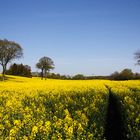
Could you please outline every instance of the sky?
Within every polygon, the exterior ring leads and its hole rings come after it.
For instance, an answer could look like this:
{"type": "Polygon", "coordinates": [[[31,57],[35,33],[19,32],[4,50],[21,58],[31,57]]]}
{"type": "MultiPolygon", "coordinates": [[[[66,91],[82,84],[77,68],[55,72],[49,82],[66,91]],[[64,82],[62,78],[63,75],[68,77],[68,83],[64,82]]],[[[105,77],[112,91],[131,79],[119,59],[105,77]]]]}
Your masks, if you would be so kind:
{"type": "Polygon", "coordinates": [[[136,61],[134,58],[134,53],[140,49],[140,0],[0,0],[0,39],[6,39],[17,42],[23,47],[24,57],[13,62],[26,64],[31,66],[33,71],[38,71],[35,66],[39,59],[44,56],[50,57],[54,62],[55,68],[52,72],[69,75],[81,74],[88,75],[108,75],[116,71],[120,71],[126,68],[132,69],[135,72],[140,72],[140,66],[135,65],[136,61]]]}

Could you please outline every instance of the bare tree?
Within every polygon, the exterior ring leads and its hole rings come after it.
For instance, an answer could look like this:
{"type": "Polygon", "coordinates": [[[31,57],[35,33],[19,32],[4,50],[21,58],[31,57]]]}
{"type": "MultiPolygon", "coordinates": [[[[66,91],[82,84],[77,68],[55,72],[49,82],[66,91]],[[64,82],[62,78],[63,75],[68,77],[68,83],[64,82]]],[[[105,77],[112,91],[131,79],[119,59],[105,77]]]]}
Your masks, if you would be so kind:
{"type": "Polygon", "coordinates": [[[135,57],[135,58],[137,61],[137,63],[135,64],[140,65],[140,50],[138,50],[138,51],[134,53],[135,57]]]}
{"type": "Polygon", "coordinates": [[[7,64],[13,60],[19,58],[23,56],[23,50],[19,44],[12,41],[9,41],[5,39],[4,40],[0,40],[0,65],[1,65],[3,70],[2,73],[2,77],[3,81],[5,79],[5,75],[7,64]]]}
{"type": "Polygon", "coordinates": [[[135,57],[135,58],[137,61],[136,65],[137,64],[140,65],[140,50],[138,50],[138,51],[134,53],[135,57]]]}
{"type": "Polygon", "coordinates": [[[36,65],[37,68],[40,69],[41,69],[41,77],[43,80],[44,75],[46,79],[46,75],[48,71],[49,73],[49,70],[54,69],[54,63],[51,58],[44,56],[45,57],[40,58],[38,63],[36,65]]]}

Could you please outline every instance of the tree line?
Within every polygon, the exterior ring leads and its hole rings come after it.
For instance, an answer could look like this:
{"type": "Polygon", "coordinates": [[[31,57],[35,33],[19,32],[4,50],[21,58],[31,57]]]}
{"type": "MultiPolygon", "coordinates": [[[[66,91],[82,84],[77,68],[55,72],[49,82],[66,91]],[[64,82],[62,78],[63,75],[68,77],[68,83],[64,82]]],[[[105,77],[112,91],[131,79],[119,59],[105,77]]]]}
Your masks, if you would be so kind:
{"type": "MultiPolygon", "coordinates": [[[[7,39],[1,40],[0,38],[0,64],[2,67],[2,79],[4,82],[5,78],[5,74],[6,74],[29,77],[36,76],[35,73],[31,73],[31,67],[27,65],[19,64],[15,64],[17,63],[12,64],[8,70],[7,69],[7,65],[14,60],[23,57],[23,48],[17,43],[13,41],[8,41],[7,39]]],[[[43,57],[42,56],[36,64],[36,68],[40,69],[42,71],[36,75],[41,77],[41,79],[45,78],[63,79],[72,79],[76,80],[81,79],[79,80],[92,79],[102,79],[121,80],[125,80],[136,79],[140,79],[140,74],[138,73],[133,73],[131,69],[125,69],[119,73],[120,72],[115,72],[109,76],[85,76],[82,74],[78,74],[74,76],[69,76],[52,73],[50,73],[50,70],[54,69],[55,67],[54,63],[52,59],[46,56],[43,57]]],[[[134,54],[135,58],[137,63],[136,64],[140,65],[140,50],[135,53],[134,54]]]]}
{"type": "MultiPolygon", "coordinates": [[[[120,72],[117,72],[117,71],[108,76],[86,76],[82,74],[77,74],[73,76],[67,75],[61,75],[58,73],[59,74],[53,73],[47,73],[47,76],[45,77],[52,79],[56,79],[71,80],[86,80],[99,79],[114,80],[135,80],[140,79],[140,74],[138,73],[133,73],[131,69],[126,69],[128,68],[124,69],[120,72]]],[[[39,76],[40,78],[40,73],[34,73],[32,74],[35,78],[35,76],[37,77],[39,76]]]]}

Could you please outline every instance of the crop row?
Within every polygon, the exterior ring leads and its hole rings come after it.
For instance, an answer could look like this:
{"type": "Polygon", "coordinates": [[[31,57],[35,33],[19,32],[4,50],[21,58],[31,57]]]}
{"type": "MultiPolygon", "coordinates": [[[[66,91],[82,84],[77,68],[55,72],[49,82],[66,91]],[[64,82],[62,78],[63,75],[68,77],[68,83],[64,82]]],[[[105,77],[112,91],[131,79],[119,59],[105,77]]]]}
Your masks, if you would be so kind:
{"type": "Polygon", "coordinates": [[[116,98],[118,102],[118,108],[120,109],[120,113],[123,121],[125,131],[124,136],[126,139],[133,140],[138,140],[140,137],[140,82],[134,81],[128,81],[124,82],[112,82],[108,84],[111,89],[111,92],[115,99],[116,98]]]}

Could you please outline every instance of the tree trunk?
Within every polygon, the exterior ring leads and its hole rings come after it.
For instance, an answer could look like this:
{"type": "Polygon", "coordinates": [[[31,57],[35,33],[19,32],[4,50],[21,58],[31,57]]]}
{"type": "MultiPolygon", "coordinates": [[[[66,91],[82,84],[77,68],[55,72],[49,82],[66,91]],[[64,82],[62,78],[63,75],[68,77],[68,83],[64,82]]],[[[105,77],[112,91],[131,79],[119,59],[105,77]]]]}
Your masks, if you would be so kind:
{"type": "Polygon", "coordinates": [[[41,71],[41,80],[43,80],[43,68],[41,71]]]}
{"type": "Polygon", "coordinates": [[[5,76],[6,66],[1,66],[3,67],[2,76],[2,80],[4,81],[5,80],[5,76]]]}
{"type": "Polygon", "coordinates": [[[45,69],[45,81],[46,79],[46,73],[47,73],[45,69]]]}

